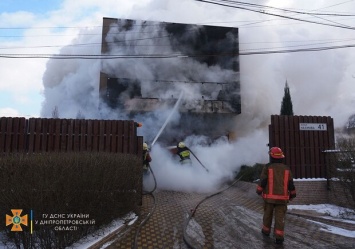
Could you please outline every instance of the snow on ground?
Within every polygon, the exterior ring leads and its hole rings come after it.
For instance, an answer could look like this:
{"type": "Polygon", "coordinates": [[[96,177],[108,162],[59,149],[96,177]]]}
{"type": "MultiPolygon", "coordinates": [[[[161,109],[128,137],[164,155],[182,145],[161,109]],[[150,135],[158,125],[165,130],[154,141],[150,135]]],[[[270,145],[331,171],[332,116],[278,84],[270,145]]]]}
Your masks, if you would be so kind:
{"type": "MultiPolygon", "coordinates": [[[[127,215],[122,219],[118,219],[114,220],[111,224],[106,227],[101,229],[90,235],[89,235],[71,246],[68,248],[74,248],[81,249],[88,248],[96,243],[97,243],[105,237],[124,226],[125,221],[130,220],[128,224],[127,225],[129,226],[133,224],[137,219],[138,218],[134,213],[130,213],[127,215]]],[[[105,248],[111,244],[112,243],[108,242],[101,247],[101,249],[105,248]]]]}
{"type": "MultiPolygon", "coordinates": [[[[315,205],[311,204],[312,205],[289,205],[287,210],[308,211],[312,211],[316,212],[321,215],[322,218],[339,221],[346,223],[355,224],[355,211],[350,209],[329,204],[319,204],[315,205]]],[[[322,223],[317,221],[309,220],[309,221],[317,224],[321,226],[320,230],[339,235],[347,237],[355,238],[355,231],[345,229],[330,225],[322,223]]]]}
{"type": "Polygon", "coordinates": [[[304,210],[315,211],[318,213],[328,217],[329,218],[334,218],[338,220],[345,221],[345,220],[351,223],[355,224],[355,211],[350,209],[330,204],[321,204],[313,205],[315,204],[312,204],[308,205],[288,205],[288,210],[304,210]]]}
{"type": "MultiPolygon", "coordinates": [[[[80,249],[85,249],[90,247],[97,243],[110,234],[116,231],[125,225],[125,222],[129,221],[127,225],[131,225],[135,222],[138,217],[134,213],[130,213],[121,219],[117,219],[113,221],[109,225],[102,228],[82,239],[68,248],[73,249],[71,248],[80,249]]],[[[4,245],[2,241],[5,241],[4,234],[0,232],[0,249],[15,248],[17,246],[8,244],[4,245]]],[[[102,246],[101,249],[105,248],[110,245],[109,242],[108,243],[102,246]]]]}
{"type": "Polygon", "coordinates": [[[314,221],[310,221],[317,224],[321,226],[322,228],[320,230],[328,232],[339,235],[352,238],[355,238],[355,231],[353,231],[329,225],[320,222],[314,221]]]}
{"type": "MultiPolygon", "coordinates": [[[[315,205],[289,205],[287,210],[297,210],[301,211],[303,210],[314,211],[325,216],[321,218],[333,219],[339,221],[355,224],[355,213],[353,210],[333,205],[329,204],[319,204],[315,205]]],[[[321,230],[327,231],[327,232],[348,237],[355,237],[355,231],[351,231],[324,224],[319,222],[311,221],[318,224],[322,226],[321,230]]],[[[83,245],[77,244],[77,245],[79,249],[86,248],[90,245],[92,245],[97,242],[101,238],[95,238],[94,242],[86,241],[83,245]]],[[[109,244],[101,247],[101,249],[106,248],[109,244]]],[[[116,230],[117,228],[116,226],[111,230],[116,230]]]]}
{"type": "MultiPolygon", "coordinates": [[[[312,205],[289,205],[287,210],[298,211],[312,211],[316,212],[324,218],[348,223],[355,224],[355,214],[354,210],[349,209],[329,204],[319,204],[315,205],[311,204],[312,205]]],[[[137,217],[135,214],[131,213],[122,219],[119,219],[114,221],[108,226],[88,236],[80,241],[69,247],[69,248],[73,248],[80,249],[88,248],[101,240],[110,234],[123,226],[126,220],[131,220],[128,224],[128,226],[132,224],[136,221],[137,217]]],[[[316,223],[321,226],[321,230],[331,233],[344,236],[349,237],[355,238],[355,231],[348,230],[325,224],[320,222],[310,220],[308,221],[316,223]]],[[[101,249],[108,247],[112,242],[108,242],[102,246],[101,249]]],[[[0,242],[0,248],[1,249],[7,248],[0,242]]],[[[0,234],[0,240],[1,242],[1,238],[2,234],[0,234]]]]}

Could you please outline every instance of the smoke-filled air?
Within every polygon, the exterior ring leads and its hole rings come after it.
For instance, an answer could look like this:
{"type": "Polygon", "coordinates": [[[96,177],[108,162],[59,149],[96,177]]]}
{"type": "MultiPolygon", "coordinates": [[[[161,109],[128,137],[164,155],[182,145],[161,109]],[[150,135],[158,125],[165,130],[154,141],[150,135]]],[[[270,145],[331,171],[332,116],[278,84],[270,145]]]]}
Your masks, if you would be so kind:
{"type": "MultiPolygon", "coordinates": [[[[49,60],[43,77],[44,95],[41,117],[52,117],[55,109],[60,118],[109,119],[132,119],[144,125],[137,132],[149,144],[152,158],[151,166],[157,181],[157,188],[182,191],[213,192],[222,187],[225,182],[233,180],[242,165],[251,165],[268,162],[268,129],[271,114],[279,114],[286,81],[289,87],[295,115],[332,116],[336,128],[341,129],[347,125],[349,117],[355,113],[355,48],[309,52],[256,54],[248,55],[247,52],[293,49],[325,46],[342,45],[355,35],[353,30],[314,24],[188,0],[150,0],[141,5],[133,1],[129,11],[124,14],[112,11],[108,17],[121,20],[130,19],[135,21],[128,26],[123,21],[111,23],[105,37],[87,35],[97,33],[98,29],[83,29],[72,43],[62,48],[60,54],[103,54],[113,56],[150,55],[158,58],[137,58],[49,60]],[[228,119],[228,131],[233,133],[233,139],[228,139],[227,133],[219,132],[220,122],[219,115],[205,123],[193,118],[182,126],[178,125],[184,117],[177,109],[196,110],[203,101],[223,99],[221,93],[228,93],[227,108],[236,114],[228,119]],[[115,103],[103,100],[100,90],[100,73],[124,81],[125,94],[118,95],[115,103]],[[180,166],[178,156],[171,153],[167,147],[174,146],[182,139],[197,157],[192,157],[192,167],[180,166]],[[199,44],[205,26],[229,27],[227,34],[218,42],[212,39],[210,43],[199,44]],[[136,108],[135,99],[157,99],[163,103],[150,112],[127,113],[127,107],[136,108]],[[203,54],[207,51],[233,51],[236,40],[240,54],[211,61],[198,57],[189,58],[189,54],[203,54]],[[189,24],[180,31],[171,31],[166,23],[189,24]],[[97,46],[71,46],[75,44],[90,44],[101,44],[97,46]],[[207,131],[215,131],[220,136],[208,136],[207,131]],[[102,38],[107,46],[102,52],[101,46],[102,38]],[[164,138],[169,137],[173,144],[168,144],[164,138]],[[180,97],[178,108],[174,108],[180,97]]],[[[303,7],[309,11],[332,5],[321,1],[288,1],[281,6],[275,1],[264,1],[260,4],[290,9],[303,7]]],[[[153,179],[150,175],[144,177],[145,189],[153,188],[153,179]]],[[[298,14],[296,18],[314,20],[311,16],[298,14]]],[[[350,23],[351,19],[343,17],[337,22],[350,23]]],[[[355,9],[355,2],[346,5],[351,9],[355,9]]],[[[112,93],[105,91],[106,98],[112,93]]],[[[97,25],[102,25],[102,18],[97,25]]]]}

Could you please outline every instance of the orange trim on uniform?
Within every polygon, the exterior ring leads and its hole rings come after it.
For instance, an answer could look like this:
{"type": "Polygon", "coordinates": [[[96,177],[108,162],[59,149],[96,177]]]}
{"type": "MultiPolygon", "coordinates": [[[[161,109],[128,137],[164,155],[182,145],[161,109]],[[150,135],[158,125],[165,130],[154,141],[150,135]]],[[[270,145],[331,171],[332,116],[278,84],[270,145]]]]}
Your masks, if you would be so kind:
{"type": "Polygon", "coordinates": [[[265,194],[265,193],[261,196],[265,199],[282,200],[289,200],[288,189],[288,181],[290,173],[289,169],[284,172],[284,183],[283,194],[281,195],[276,195],[273,193],[274,183],[274,173],[273,169],[269,168],[268,171],[268,194],[265,194]]]}
{"type": "Polygon", "coordinates": [[[276,229],[274,231],[275,235],[282,237],[284,236],[284,231],[276,229]]]}
{"type": "Polygon", "coordinates": [[[280,200],[289,200],[289,196],[279,195],[273,195],[267,194],[263,194],[263,198],[267,199],[280,200]]]}
{"type": "Polygon", "coordinates": [[[262,230],[266,232],[266,233],[270,233],[270,228],[269,228],[264,225],[263,224],[262,230]]]}

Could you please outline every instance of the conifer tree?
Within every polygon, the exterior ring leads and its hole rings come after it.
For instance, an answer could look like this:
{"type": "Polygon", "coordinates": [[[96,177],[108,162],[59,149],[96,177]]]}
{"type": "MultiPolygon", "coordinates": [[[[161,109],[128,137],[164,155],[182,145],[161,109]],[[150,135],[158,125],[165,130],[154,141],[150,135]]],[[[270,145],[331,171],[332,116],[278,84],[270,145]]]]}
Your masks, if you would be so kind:
{"type": "Polygon", "coordinates": [[[289,87],[287,81],[286,82],[284,90],[284,95],[282,100],[281,107],[280,115],[293,115],[293,106],[290,93],[289,87]]]}

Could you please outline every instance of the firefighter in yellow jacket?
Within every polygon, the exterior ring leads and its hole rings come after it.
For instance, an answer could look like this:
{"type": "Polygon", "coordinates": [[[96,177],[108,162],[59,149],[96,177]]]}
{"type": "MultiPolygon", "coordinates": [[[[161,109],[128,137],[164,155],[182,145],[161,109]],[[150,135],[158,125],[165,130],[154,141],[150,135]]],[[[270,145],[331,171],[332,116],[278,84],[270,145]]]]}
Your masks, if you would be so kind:
{"type": "Polygon", "coordinates": [[[177,145],[177,154],[180,158],[180,163],[183,165],[191,165],[191,160],[190,156],[191,154],[190,149],[186,146],[184,142],[179,142],[177,145]]]}
{"type": "Polygon", "coordinates": [[[264,166],[260,177],[260,181],[257,187],[256,193],[264,198],[264,205],[263,226],[261,231],[263,235],[268,236],[270,235],[273,216],[275,216],[274,229],[275,244],[282,244],[284,240],[285,217],[287,209],[287,203],[291,200],[296,197],[296,190],[293,181],[292,174],[288,166],[283,163],[284,155],[283,151],[278,147],[273,147],[269,150],[270,162],[264,166]]]}
{"type": "Polygon", "coordinates": [[[147,143],[143,143],[143,171],[144,175],[148,175],[150,171],[150,163],[152,160],[151,155],[150,157],[149,149],[147,143]]]}

